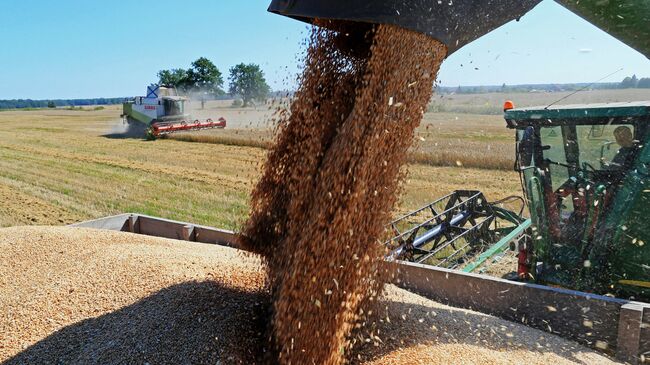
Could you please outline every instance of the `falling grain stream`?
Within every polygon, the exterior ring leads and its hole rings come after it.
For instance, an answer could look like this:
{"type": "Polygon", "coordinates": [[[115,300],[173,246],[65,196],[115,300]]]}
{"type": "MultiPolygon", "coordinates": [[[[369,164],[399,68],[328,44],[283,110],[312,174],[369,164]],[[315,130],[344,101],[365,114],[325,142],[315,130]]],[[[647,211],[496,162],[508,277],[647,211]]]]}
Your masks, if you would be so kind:
{"type": "Polygon", "coordinates": [[[381,291],[385,274],[379,270],[384,251],[378,241],[397,199],[406,153],[432,93],[433,82],[447,51],[442,44],[423,35],[387,25],[381,25],[369,30],[338,28],[338,32],[321,28],[313,31],[300,86],[290,110],[283,114],[275,144],[269,154],[262,177],[252,195],[252,215],[243,230],[242,239],[250,249],[261,254],[267,262],[272,301],[269,336],[281,364],[338,364],[344,362],[353,342],[350,338],[351,331],[366,319],[370,307],[381,291]]]}

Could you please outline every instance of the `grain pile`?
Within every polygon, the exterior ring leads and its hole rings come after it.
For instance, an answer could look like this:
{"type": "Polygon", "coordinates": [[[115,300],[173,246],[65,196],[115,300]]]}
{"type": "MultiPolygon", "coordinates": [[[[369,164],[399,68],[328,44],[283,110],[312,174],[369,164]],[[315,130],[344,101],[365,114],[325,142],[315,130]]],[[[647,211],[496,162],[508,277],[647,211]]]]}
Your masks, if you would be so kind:
{"type": "Polygon", "coordinates": [[[10,359],[7,364],[41,364],[46,363],[69,364],[187,364],[227,362],[233,364],[256,362],[261,351],[258,319],[264,314],[268,297],[263,289],[264,277],[258,260],[247,258],[228,248],[140,236],[125,233],[67,228],[15,227],[0,230],[0,362],[10,359]]]}
{"type": "Polygon", "coordinates": [[[338,364],[343,362],[351,344],[348,337],[354,326],[363,322],[370,308],[365,305],[374,301],[383,284],[378,268],[385,251],[378,241],[396,200],[403,165],[416,128],[431,97],[433,84],[439,67],[446,54],[445,46],[427,36],[389,25],[380,25],[370,29],[345,27],[336,31],[316,29],[313,34],[300,89],[283,124],[265,167],[264,175],[252,195],[252,215],[243,232],[244,241],[252,250],[263,253],[268,262],[273,309],[270,334],[281,364],[338,364]]]}
{"type": "Polygon", "coordinates": [[[365,338],[365,346],[355,349],[351,363],[379,365],[388,364],[491,364],[499,365],[540,364],[616,364],[612,360],[574,343],[545,332],[477,312],[441,305],[389,284],[380,304],[377,314],[379,321],[372,334],[365,338]]]}
{"type": "MultiPolygon", "coordinates": [[[[17,227],[0,230],[0,362],[8,364],[43,364],[48,363],[81,364],[257,364],[263,356],[266,340],[262,334],[264,310],[269,300],[263,289],[263,276],[259,261],[245,256],[230,248],[139,236],[133,234],[73,228],[17,227]]],[[[354,364],[544,364],[609,364],[608,359],[573,343],[543,332],[475,312],[447,307],[388,285],[388,291],[379,299],[377,325],[351,356],[354,364]]]]}

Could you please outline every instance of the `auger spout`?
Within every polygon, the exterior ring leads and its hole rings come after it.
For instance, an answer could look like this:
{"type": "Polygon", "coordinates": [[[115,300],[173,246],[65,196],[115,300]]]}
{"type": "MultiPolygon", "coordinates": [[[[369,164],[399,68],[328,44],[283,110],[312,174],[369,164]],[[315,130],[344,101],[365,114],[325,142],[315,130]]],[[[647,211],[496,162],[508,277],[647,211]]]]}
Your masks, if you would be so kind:
{"type": "MultiPolygon", "coordinates": [[[[318,19],[381,24],[392,24],[428,35],[446,45],[450,54],[476,39],[512,20],[518,19],[535,7],[542,0],[406,0],[272,0],[269,11],[308,22],[318,19]]],[[[584,0],[555,0],[565,7],[609,34],[650,58],[650,2],[643,0],[612,0],[606,1],[584,0]]]]}

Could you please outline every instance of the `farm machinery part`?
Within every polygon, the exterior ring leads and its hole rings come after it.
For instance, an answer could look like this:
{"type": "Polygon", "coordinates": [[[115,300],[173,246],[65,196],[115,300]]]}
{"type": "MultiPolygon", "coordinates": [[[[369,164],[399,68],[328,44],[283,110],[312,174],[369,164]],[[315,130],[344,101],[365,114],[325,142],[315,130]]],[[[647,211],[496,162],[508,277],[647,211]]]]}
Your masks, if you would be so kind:
{"type": "Polygon", "coordinates": [[[218,128],[226,128],[226,121],[224,118],[220,118],[216,122],[211,119],[204,121],[195,120],[195,121],[189,123],[184,120],[177,122],[156,122],[151,124],[149,133],[154,138],[177,132],[194,131],[218,128]]]}
{"type": "Polygon", "coordinates": [[[509,109],[504,112],[508,127],[515,130],[517,145],[517,166],[533,225],[533,242],[519,255],[527,261],[525,276],[537,281],[582,290],[650,301],[650,244],[650,228],[648,221],[650,208],[650,101],[509,109]]]}
{"type": "MultiPolygon", "coordinates": [[[[390,24],[425,34],[445,44],[450,54],[476,39],[512,20],[517,20],[538,5],[542,0],[464,0],[446,1],[412,0],[408,1],[396,0],[272,0],[268,10],[272,12],[307,22],[319,19],[319,25],[328,25],[324,20],[329,20],[332,27],[337,27],[342,23],[373,24],[390,24]]],[[[613,0],[605,1],[583,0],[554,0],[559,4],[646,56],[650,58],[650,3],[646,0],[613,0]]],[[[344,34],[354,39],[364,39],[354,34],[344,34]]]]}
{"type": "Polygon", "coordinates": [[[226,121],[223,117],[214,122],[211,118],[204,121],[193,119],[190,115],[185,113],[185,104],[188,99],[177,94],[175,89],[165,88],[158,85],[149,85],[145,97],[138,97],[123,103],[123,112],[121,116],[129,128],[129,133],[153,139],[175,132],[183,132],[226,127],[226,121]]]}
{"type": "Polygon", "coordinates": [[[472,272],[486,263],[488,259],[504,251],[512,245],[524,244],[530,237],[525,233],[531,222],[522,217],[524,202],[522,198],[513,196],[491,204],[480,191],[466,190],[457,190],[395,220],[388,225],[388,229],[394,235],[386,243],[390,250],[389,259],[394,260],[399,259],[451,269],[461,269],[467,272],[472,272]],[[521,208],[518,213],[504,208],[503,203],[521,202],[521,208]]]}

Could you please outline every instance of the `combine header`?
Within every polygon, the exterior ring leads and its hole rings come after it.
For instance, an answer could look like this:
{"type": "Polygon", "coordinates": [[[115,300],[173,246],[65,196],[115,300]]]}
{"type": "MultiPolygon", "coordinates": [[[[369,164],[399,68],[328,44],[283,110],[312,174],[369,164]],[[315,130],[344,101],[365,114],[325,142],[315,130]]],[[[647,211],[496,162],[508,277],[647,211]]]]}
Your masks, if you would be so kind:
{"type": "Polygon", "coordinates": [[[217,128],[226,128],[226,120],[223,118],[218,118],[220,119],[216,122],[211,119],[204,121],[195,120],[194,122],[188,123],[184,120],[176,123],[151,123],[150,133],[155,138],[172,133],[186,131],[193,131],[217,128]]]}
{"type": "Polygon", "coordinates": [[[524,202],[522,198],[514,196],[490,204],[481,191],[465,190],[458,190],[397,219],[388,225],[394,236],[386,243],[390,250],[389,259],[406,260],[451,269],[461,269],[465,271],[473,271],[484,264],[487,259],[506,250],[512,244],[524,245],[531,237],[525,233],[531,222],[522,217],[524,202]],[[503,203],[521,202],[520,212],[513,212],[503,207],[503,203]]]}
{"type": "Polygon", "coordinates": [[[128,124],[130,133],[145,136],[149,139],[154,139],[171,133],[193,131],[216,128],[226,128],[226,120],[220,117],[216,123],[211,118],[204,121],[191,118],[191,115],[185,113],[185,103],[188,99],[186,97],[178,96],[174,89],[165,88],[158,85],[151,85],[147,87],[147,97],[137,97],[123,104],[123,113],[121,116],[126,124],[128,124]]]}

